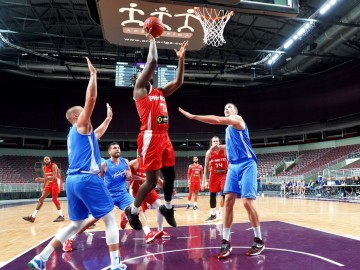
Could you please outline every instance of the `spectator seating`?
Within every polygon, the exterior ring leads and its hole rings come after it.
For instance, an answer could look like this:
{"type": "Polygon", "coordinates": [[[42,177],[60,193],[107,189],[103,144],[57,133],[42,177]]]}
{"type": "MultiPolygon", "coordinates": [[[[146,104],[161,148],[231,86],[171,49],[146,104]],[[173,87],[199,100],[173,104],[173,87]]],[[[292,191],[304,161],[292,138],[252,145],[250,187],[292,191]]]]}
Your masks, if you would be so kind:
{"type": "Polygon", "coordinates": [[[333,148],[327,148],[310,150],[306,150],[300,153],[297,165],[290,169],[289,171],[280,173],[278,176],[284,176],[301,175],[310,172],[314,170],[322,170],[323,167],[328,164],[333,163],[338,160],[344,159],[353,152],[360,150],[360,145],[350,145],[348,146],[344,146],[333,148]]]}
{"type": "Polygon", "coordinates": [[[289,159],[295,159],[297,152],[295,151],[291,151],[293,152],[285,152],[273,153],[259,154],[257,155],[258,165],[258,172],[260,176],[266,176],[272,173],[274,167],[280,163],[284,161],[284,159],[288,158],[289,159]]]}
{"type": "MultiPolygon", "coordinates": [[[[35,178],[38,176],[34,168],[36,163],[41,163],[43,159],[43,156],[20,156],[4,155],[0,157],[0,183],[33,183],[35,178]]],[[[61,168],[62,172],[66,172],[67,168],[67,158],[57,158],[53,160],[61,168]]],[[[63,177],[64,180],[64,174],[63,177]]]]}

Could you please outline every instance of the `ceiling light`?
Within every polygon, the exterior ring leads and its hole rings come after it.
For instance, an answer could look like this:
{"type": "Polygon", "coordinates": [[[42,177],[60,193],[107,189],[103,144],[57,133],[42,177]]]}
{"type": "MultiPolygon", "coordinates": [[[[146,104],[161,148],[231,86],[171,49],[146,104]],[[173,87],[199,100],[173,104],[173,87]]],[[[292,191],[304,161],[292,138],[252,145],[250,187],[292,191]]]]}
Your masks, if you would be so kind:
{"type": "MultiPolygon", "coordinates": [[[[306,35],[314,28],[315,24],[313,20],[311,20],[315,17],[313,15],[311,19],[309,18],[310,21],[307,22],[302,25],[297,32],[292,35],[281,47],[285,50],[292,46],[296,41],[301,39],[306,35]]],[[[274,64],[282,55],[278,53],[269,53],[263,61],[267,61],[267,64],[270,65],[274,64]]],[[[318,11],[321,15],[326,13],[330,8],[336,4],[337,0],[329,0],[325,2],[325,3],[318,11]]],[[[315,44],[313,44],[312,49],[316,48],[315,44]]],[[[291,59],[287,58],[286,61],[290,61],[291,59]]]]}
{"type": "Polygon", "coordinates": [[[330,5],[329,4],[325,4],[325,5],[321,7],[320,12],[320,14],[324,14],[330,9],[330,5]]]}
{"type": "Polygon", "coordinates": [[[291,39],[290,39],[284,44],[283,48],[286,49],[292,45],[294,41],[291,39]]]}
{"type": "Polygon", "coordinates": [[[303,36],[306,30],[304,30],[306,29],[302,27],[297,33],[298,36],[303,36]]]}

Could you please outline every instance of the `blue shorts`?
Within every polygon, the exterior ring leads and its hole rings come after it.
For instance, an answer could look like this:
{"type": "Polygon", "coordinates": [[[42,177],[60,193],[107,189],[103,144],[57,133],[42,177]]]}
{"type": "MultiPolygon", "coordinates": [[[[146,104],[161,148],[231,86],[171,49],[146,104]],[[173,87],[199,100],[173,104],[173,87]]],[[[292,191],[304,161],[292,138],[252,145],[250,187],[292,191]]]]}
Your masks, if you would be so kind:
{"type": "Polygon", "coordinates": [[[226,180],[224,188],[224,194],[229,193],[236,193],[239,197],[244,198],[256,199],[257,189],[257,163],[251,159],[239,164],[229,164],[226,180]]]}
{"type": "Polygon", "coordinates": [[[104,216],[113,210],[114,206],[113,201],[110,194],[108,190],[105,186],[103,181],[98,175],[94,174],[76,174],[74,175],[69,175],[66,179],[66,190],[68,202],[68,209],[69,219],[73,221],[83,220],[87,218],[90,213],[94,218],[98,219],[104,216]]]}
{"type": "Polygon", "coordinates": [[[119,208],[119,209],[123,210],[128,206],[129,206],[133,203],[135,199],[129,194],[127,190],[126,190],[122,192],[111,193],[112,198],[113,200],[113,204],[119,208]]]}

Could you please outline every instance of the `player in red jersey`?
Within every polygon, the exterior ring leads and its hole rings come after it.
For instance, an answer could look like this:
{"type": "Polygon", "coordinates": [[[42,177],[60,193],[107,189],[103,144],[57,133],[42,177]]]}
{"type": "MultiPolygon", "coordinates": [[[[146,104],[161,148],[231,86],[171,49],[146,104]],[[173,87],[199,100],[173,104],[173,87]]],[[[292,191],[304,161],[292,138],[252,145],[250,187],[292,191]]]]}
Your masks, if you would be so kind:
{"type": "MultiPolygon", "coordinates": [[[[150,231],[149,227],[145,228],[149,231],[145,231],[144,225],[143,228],[144,232],[146,236],[146,242],[148,243],[155,239],[160,238],[169,239],[171,235],[163,230],[163,215],[159,212],[159,208],[161,205],[160,197],[158,193],[153,188],[148,194],[144,200],[141,205],[144,215],[149,205],[153,208],[157,210],[157,217],[158,229],[156,232],[150,231]]],[[[146,180],[146,174],[144,170],[144,166],[142,164],[141,158],[137,158],[129,162],[129,166],[131,170],[132,174],[129,185],[129,191],[132,196],[136,197],[140,187],[146,180]]],[[[163,187],[163,180],[159,177],[157,183],[159,187],[163,187]]],[[[145,220],[141,220],[142,224],[147,224],[145,220]]],[[[122,215],[122,221],[124,218],[122,215]]]]}
{"type": "Polygon", "coordinates": [[[197,211],[198,207],[197,204],[198,194],[200,190],[200,184],[203,174],[203,167],[198,162],[198,157],[194,155],[193,160],[193,164],[189,165],[189,167],[187,173],[188,184],[189,188],[188,203],[186,209],[189,209],[191,201],[192,195],[194,192],[194,202],[193,209],[197,211]]]}
{"type": "Polygon", "coordinates": [[[44,164],[42,168],[44,174],[43,178],[39,177],[35,178],[35,182],[43,182],[44,184],[43,191],[35,210],[31,216],[27,216],[23,217],[23,219],[30,222],[34,222],[36,218],[37,213],[41,208],[46,197],[48,197],[51,193],[52,197],[52,201],[55,205],[58,211],[59,215],[53,222],[59,222],[64,221],[64,216],[62,212],[60,204],[58,200],[58,196],[61,190],[62,182],[59,168],[56,164],[52,162],[50,156],[45,156],[43,160],[44,164]]]}
{"type": "MultiPolygon", "coordinates": [[[[228,166],[227,156],[225,151],[221,149],[221,150],[216,151],[209,149],[206,153],[205,157],[204,174],[202,188],[203,189],[208,187],[210,192],[210,214],[209,218],[204,221],[207,222],[211,222],[217,219],[221,219],[222,215],[222,209],[224,205],[224,196],[222,193],[225,183],[228,166]],[[220,207],[218,212],[218,216],[216,216],[216,196],[217,192],[221,192],[222,198],[220,202],[220,207]],[[207,175],[208,171],[211,177],[207,178],[207,175]]],[[[210,148],[216,145],[221,145],[221,140],[215,135],[210,142],[210,148]]]]}
{"type": "Polygon", "coordinates": [[[169,225],[176,227],[176,222],[174,216],[174,211],[172,203],[172,199],[175,177],[175,157],[173,147],[167,132],[169,123],[167,107],[165,98],[172,94],[183,84],[184,78],[184,68],[185,54],[188,42],[184,41],[179,50],[175,50],[178,60],[178,66],[175,80],[167,84],[161,89],[154,88],[150,82],[157,65],[158,56],[155,38],[150,33],[151,29],[145,31],[145,35],[149,42],[149,51],[146,64],[142,73],[138,74],[134,80],[134,84],[133,96],[140,119],[141,123],[140,132],[137,139],[138,152],[143,163],[146,174],[146,180],[139,189],[133,207],[125,209],[125,213],[132,228],[142,226],[138,214],[142,203],[150,191],[154,189],[157,183],[161,171],[164,177],[163,189],[164,191],[165,204],[159,207],[159,211],[165,218],[169,225]]]}

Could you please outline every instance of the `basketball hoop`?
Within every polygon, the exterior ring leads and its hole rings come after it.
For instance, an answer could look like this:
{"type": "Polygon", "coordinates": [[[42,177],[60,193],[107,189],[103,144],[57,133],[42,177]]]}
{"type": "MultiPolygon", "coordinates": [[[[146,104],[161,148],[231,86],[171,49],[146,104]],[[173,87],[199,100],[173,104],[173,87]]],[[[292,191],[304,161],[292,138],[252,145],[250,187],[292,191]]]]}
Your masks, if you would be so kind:
{"type": "Polygon", "coordinates": [[[223,36],[224,29],[226,24],[234,13],[233,11],[225,10],[221,10],[203,7],[194,7],[194,11],[200,22],[204,30],[204,38],[203,40],[205,44],[214,46],[216,47],[221,46],[226,42],[223,36]]]}

